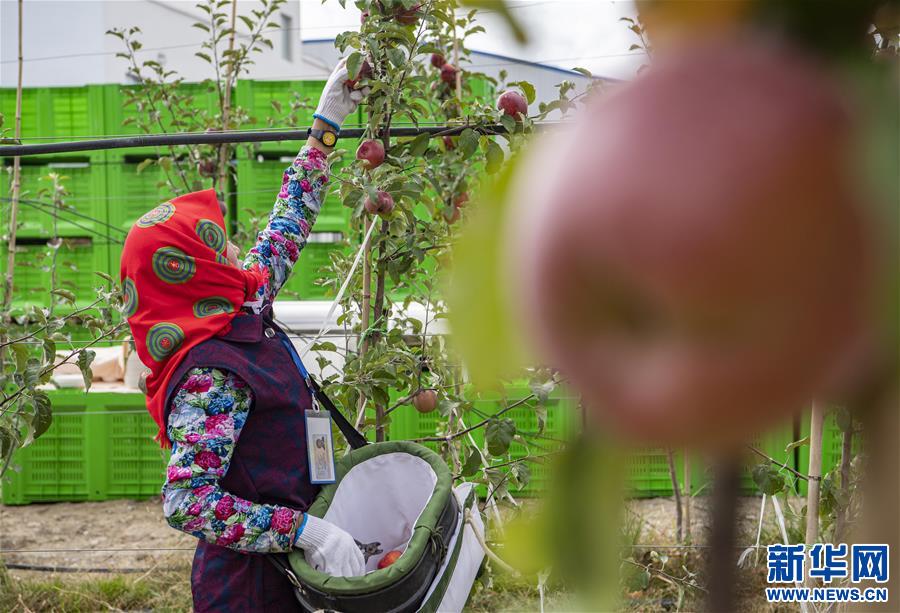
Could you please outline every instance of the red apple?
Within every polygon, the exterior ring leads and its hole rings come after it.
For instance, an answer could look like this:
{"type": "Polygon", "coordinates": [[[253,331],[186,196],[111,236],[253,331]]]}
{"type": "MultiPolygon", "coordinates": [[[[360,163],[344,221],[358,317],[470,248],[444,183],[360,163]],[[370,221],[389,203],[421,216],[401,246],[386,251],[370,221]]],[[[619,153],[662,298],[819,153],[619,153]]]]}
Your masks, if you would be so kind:
{"type": "Polygon", "coordinates": [[[451,136],[445,135],[442,139],[445,149],[449,151],[455,149],[455,142],[451,136]]]}
{"type": "Polygon", "coordinates": [[[461,213],[460,208],[454,205],[448,209],[445,209],[443,212],[444,217],[449,224],[453,224],[459,220],[461,213]]]}
{"type": "Polygon", "coordinates": [[[453,203],[455,207],[460,208],[464,207],[467,203],[469,199],[468,192],[461,192],[454,198],[453,203]]]}
{"type": "Polygon", "coordinates": [[[396,562],[396,561],[402,554],[402,552],[398,550],[393,550],[388,552],[379,560],[378,565],[378,569],[382,569],[386,568],[396,562]]]}
{"type": "Polygon", "coordinates": [[[445,63],[441,68],[440,75],[441,80],[449,85],[455,85],[456,81],[456,75],[459,69],[449,63],[445,63]]]}
{"type": "Polygon", "coordinates": [[[497,108],[518,121],[521,121],[523,116],[527,115],[527,102],[524,96],[519,92],[511,90],[507,90],[498,97],[497,104],[497,108]]]}
{"type": "Polygon", "coordinates": [[[203,159],[198,162],[198,173],[203,177],[215,177],[217,170],[217,165],[215,161],[207,158],[208,159],[203,159]]]}
{"type": "Polygon", "coordinates": [[[442,68],[446,62],[446,61],[443,55],[439,53],[433,53],[430,58],[430,62],[433,67],[438,68],[442,68]]]}
{"type": "Polygon", "coordinates": [[[413,25],[417,23],[419,19],[419,13],[421,6],[419,3],[407,9],[402,9],[402,8],[395,13],[395,19],[400,23],[404,25],[413,25]]]}
{"type": "Polygon", "coordinates": [[[437,403],[437,394],[435,390],[431,389],[421,389],[413,397],[412,402],[417,411],[421,413],[429,413],[435,410],[437,403]]]}
{"type": "Polygon", "coordinates": [[[394,208],[395,204],[392,196],[386,191],[379,190],[377,193],[377,200],[373,201],[367,196],[364,203],[365,210],[372,215],[388,215],[394,208]]]}
{"type": "Polygon", "coordinates": [[[385,149],[383,143],[378,140],[365,140],[359,146],[356,153],[356,159],[362,161],[363,168],[367,170],[371,170],[378,167],[384,162],[385,156],[385,149]]]}
{"type": "Polygon", "coordinates": [[[506,256],[519,316],[537,357],[560,370],[599,419],[637,440],[670,446],[733,447],[816,398],[825,398],[844,382],[863,333],[872,286],[871,229],[851,157],[853,122],[833,76],[798,52],[747,41],[694,42],[692,46],[666,55],[617,92],[594,100],[570,129],[535,145],[531,158],[519,171],[511,197],[506,256]]]}

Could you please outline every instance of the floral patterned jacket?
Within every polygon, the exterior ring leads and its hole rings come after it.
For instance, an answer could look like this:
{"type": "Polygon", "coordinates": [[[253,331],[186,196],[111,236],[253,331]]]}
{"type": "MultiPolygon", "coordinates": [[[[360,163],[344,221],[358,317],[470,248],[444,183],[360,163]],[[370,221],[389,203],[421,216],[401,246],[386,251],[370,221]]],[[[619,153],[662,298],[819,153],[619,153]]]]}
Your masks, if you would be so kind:
{"type": "MultiPolygon", "coordinates": [[[[240,551],[257,553],[284,552],[291,549],[302,521],[302,513],[285,507],[253,503],[224,491],[218,481],[225,475],[253,401],[252,391],[240,377],[219,369],[197,368],[186,374],[173,398],[166,431],[173,446],[163,490],[165,517],[170,525],[205,541],[240,551]]],[[[328,178],[328,167],[324,153],[312,147],[304,147],[283,175],[282,185],[266,228],[258,235],[256,244],[243,260],[244,269],[260,264],[268,270],[268,282],[260,287],[256,300],[245,303],[244,308],[257,312],[273,300],[289,276],[319,212],[328,178]]]]}

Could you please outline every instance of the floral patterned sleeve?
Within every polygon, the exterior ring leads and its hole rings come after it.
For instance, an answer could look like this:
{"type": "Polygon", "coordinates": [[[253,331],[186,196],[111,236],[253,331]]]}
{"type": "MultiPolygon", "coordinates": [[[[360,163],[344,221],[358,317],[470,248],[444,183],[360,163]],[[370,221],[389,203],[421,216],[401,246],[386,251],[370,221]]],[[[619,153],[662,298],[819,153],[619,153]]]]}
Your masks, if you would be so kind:
{"type": "Polygon", "coordinates": [[[253,503],[224,491],[218,481],[227,472],[233,451],[249,413],[252,402],[252,391],[239,376],[224,371],[210,368],[196,368],[188,373],[172,401],[172,407],[167,426],[167,434],[173,446],[163,490],[165,516],[171,526],[208,542],[245,552],[264,553],[289,551],[303,516],[301,512],[280,506],[253,503]]]}
{"type": "Polygon", "coordinates": [[[280,191],[277,196],[266,227],[258,236],[256,244],[245,257],[243,265],[245,269],[262,268],[268,272],[268,282],[259,288],[257,299],[244,304],[257,312],[267,303],[272,301],[287,279],[307,239],[320,210],[329,177],[329,170],[326,156],[321,150],[307,146],[302,148],[290,167],[285,170],[280,191]]]}

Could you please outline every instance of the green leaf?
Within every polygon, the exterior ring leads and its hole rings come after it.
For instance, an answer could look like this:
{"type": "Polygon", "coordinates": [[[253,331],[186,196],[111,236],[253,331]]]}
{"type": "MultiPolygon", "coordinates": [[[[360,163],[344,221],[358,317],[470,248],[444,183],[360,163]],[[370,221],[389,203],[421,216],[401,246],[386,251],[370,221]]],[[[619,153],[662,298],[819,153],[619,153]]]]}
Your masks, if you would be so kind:
{"type": "Polygon", "coordinates": [[[781,492],[785,486],[785,480],[783,475],[779,472],[769,463],[764,463],[755,467],[752,472],[753,479],[760,491],[765,494],[771,496],[781,492]]]}
{"type": "Polygon", "coordinates": [[[520,489],[527,487],[531,478],[531,471],[526,462],[520,462],[511,466],[510,471],[517,484],[520,489]]]}
{"type": "Polygon", "coordinates": [[[51,294],[58,296],[67,302],[71,304],[75,304],[76,297],[74,293],[68,290],[59,288],[51,291],[51,294]]]}
{"type": "Polygon", "coordinates": [[[524,95],[529,105],[533,103],[535,99],[536,95],[535,88],[530,82],[526,81],[519,81],[512,84],[519,87],[524,95]]]}
{"type": "Polygon", "coordinates": [[[351,79],[356,79],[358,76],[364,60],[363,55],[359,52],[353,52],[348,56],[346,64],[348,75],[351,79]]]}
{"type": "Polygon", "coordinates": [[[573,67],[572,69],[573,71],[581,74],[587,77],[592,78],[593,76],[592,72],[584,68],[578,67],[573,67]]]}
{"type": "Polygon", "coordinates": [[[789,453],[794,449],[803,446],[809,445],[811,437],[807,436],[799,440],[794,441],[787,445],[785,449],[785,453],[789,453]]]}
{"type": "Polygon", "coordinates": [[[50,398],[45,392],[37,390],[33,393],[34,411],[34,416],[32,423],[34,429],[33,438],[36,439],[48,430],[52,422],[52,407],[50,398]]]}
{"type": "Polygon", "coordinates": [[[82,374],[86,392],[90,390],[92,379],[92,374],[90,366],[94,359],[96,354],[93,350],[87,349],[78,352],[77,364],[82,374]]]}
{"type": "Polygon", "coordinates": [[[459,144],[461,153],[463,159],[467,159],[473,155],[478,148],[479,140],[478,134],[470,128],[466,128],[459,136],[459,144]]]}
{"type": "Polygon", "coordinates": [[[482,465],[480,452],[473,447],[468,447],[469,452],[467,453],[465,461],[463,464],[462,469],[461,476],[466,477],[471,477],[475,475],[482,465]]]}
{"type": "Polygon", "coordinates": [[[486,172],[492,175],[501,169],[504,159],[504,153],[501,147],[492,139],[488,139],[487,147],[485,151],[486,165],[486,172]]]}
{"type": "Polygon", "coordinates": [[[94,271],[94,274],[102,278],[108,282],[111,283],[115,284],[115,281],[112,276],[104,272],[100,271],[94,271]]]}
{"type": "Polygon", "coordinates": [[[492,418],[488,423],[485,430],[485,438],[487,445],[488,452],[493,456],[501,456],[506,454],[513,439],[516,433],[516,428],[515,424],[511,419],[507,418],[500,419],[492,418]]]}
{"type": "Polygon", "coordinates": [[[622,579],[626,590],[630,592],[642,591],[646,589],[649,585],[651,577],[649,571],[644,568],[639,567],[626,562],[623,566],[623,575],[622,579]]]}
{"type": "Polygon", "coordinates": [[[428,147],[430,139],[430,134],[424,133],[415,137],[409,144],[409,155],[416,157],[420,157],[424,154],[428,147]]]}

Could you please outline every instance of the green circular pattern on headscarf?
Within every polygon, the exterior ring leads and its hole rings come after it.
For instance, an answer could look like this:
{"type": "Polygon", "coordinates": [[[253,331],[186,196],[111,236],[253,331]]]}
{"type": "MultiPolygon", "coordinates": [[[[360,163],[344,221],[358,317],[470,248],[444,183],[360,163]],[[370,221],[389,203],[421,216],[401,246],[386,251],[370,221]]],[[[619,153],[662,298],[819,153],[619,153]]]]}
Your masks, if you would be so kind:
{"type": "Polygon", "coordinates": [[[200,299],[193,306],[193,311],[195,316],[199,318],[207,317],[220,314],[230,313],[234,311],[234,307],[230,301],[225,298],[216,296],[200,299]]]}
{"type": "Polygon", "coordinates": [[[135,225],[141,228],[147,228],[165,222],[173,216],[175,212],[175,207],[169,201],[156,207],[139,218],[135,225]]]}
{"type": "Polygon", "coordinates": [[[217,224],[211,220],[207,219],[202,219],[197,222],[195,230],[202,242],[213,250],[217,254],[223,252],[226,247],[226,236],[224,230],[217,224]]]}
{"type": "Polygon", "coordinates": [[[151,327],[148,331],[145,344],[148,352],[154,360],[160,362],[164,360],[176,350],[184,340],[184,333],[180,327],[173,323],[165,322],[161,322],[151,327]]]}
{"type": "Polygon", "coordinates": [[[166,283],[175,284],[183,284],[190,280],[196,272],[196,266],[194,258],[174,247],[169,246],[158,249],[152,256],[152,267],[157,276],[166,283]]]}
{"type": "Polygon", "coordinates": [[[130,317],[136,313],[138,308],[138,296],[135,284],[131,279],[126,277],[123,282],[122,289],[124,297],[123,308],[123,313],[126,317],[130,317]]]}

